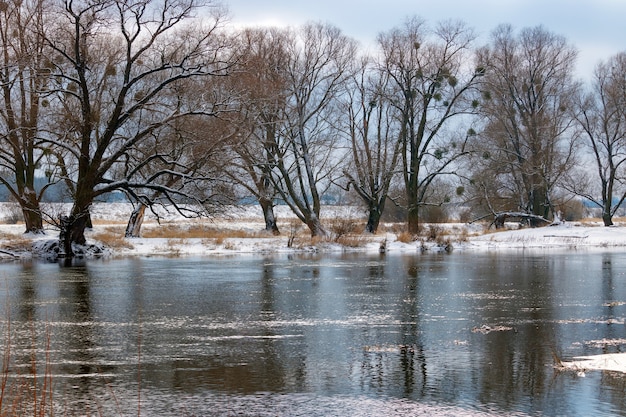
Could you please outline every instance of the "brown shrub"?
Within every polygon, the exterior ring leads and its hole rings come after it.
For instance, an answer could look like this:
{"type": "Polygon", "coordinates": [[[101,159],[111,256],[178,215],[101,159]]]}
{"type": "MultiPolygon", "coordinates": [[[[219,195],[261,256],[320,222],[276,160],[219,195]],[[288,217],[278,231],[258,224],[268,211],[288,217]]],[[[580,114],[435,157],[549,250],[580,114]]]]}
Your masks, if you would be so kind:
{"type": "Polygon", "coordinates": [[[416,240],[416,236],[415,236],[405,230],[397,235],[397,239],[399,242],[406,243],[410,243],[416,240]]]}
{"type": "Polygon", "coordinates": [[[330,222],[330,229],[335,237],[335,241],[337,241],[343,237],[354,232],[357,228],[357,222],[352,219],[347,218],[343,219],[335,219],[330,222]]]}
{"type": "Polygon", "coordinates": [[[468,223],[472,221],[473,219],[473,214],[471,209],[467,208],[464,208],[460,210],[459,215],[459,221],[462,223],[468,223]]]}
{"type": "Polygon", "coordinates": [[[583,203],[579,200],[572,200],[558,207],[561,212],[562,220],[569,221],[574,221],[581,220],[585,215],[586,210],[583,203]]]}
{"type": "Polygon", "coordinates": [[[447,234],[447,232],[444,227],[441,226],[437,224],[430,224],[426,229],[426,236],[427,240],[432,241],[438,241],[442,236],[447,234]]]}

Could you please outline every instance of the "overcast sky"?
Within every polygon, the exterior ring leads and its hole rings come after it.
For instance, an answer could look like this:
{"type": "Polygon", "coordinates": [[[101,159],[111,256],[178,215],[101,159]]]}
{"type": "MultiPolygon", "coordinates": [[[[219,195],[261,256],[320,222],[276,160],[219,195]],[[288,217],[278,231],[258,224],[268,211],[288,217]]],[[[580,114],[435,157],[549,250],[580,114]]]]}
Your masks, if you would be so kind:
{"type": "Polygon", "coordinates": [[[376,0],[223,0],[230,11],[232,24],[249,26],[270,25],[283,26],[296,26],[309,21],[319,21],[331,23],[348,35],[359,40],[364,46],[373,45],[376,37],[379,33],[400,25],[410,16],[418,16],[433,24],[446,19],[461,19],[481,34],[481,41],[486,42],[491,31],[499,24],[510,23],[517,29],[542,25],[552,32],[565,36],[579,51],[578,75],[583,78],[590,78],[594,68],[600,59],[605,59],[618,52],[626,50],[626,0],[376,0]]]}

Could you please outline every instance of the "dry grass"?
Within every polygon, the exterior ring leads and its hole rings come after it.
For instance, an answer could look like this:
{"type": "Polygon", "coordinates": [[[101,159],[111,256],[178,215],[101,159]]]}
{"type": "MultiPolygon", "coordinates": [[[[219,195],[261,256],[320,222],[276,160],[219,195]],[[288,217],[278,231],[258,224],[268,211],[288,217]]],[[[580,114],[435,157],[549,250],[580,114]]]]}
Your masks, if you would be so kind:
{"type": "Polygon", "coordinates": [[[351,218],[339,218],[329,221],[329,228],[331,233],[328,239],[332,239],[334,242],[346,247],[351,247],[355,248],[364,246],[367,240],[362,234],[358,233],[359,230],[364,230],[366,225],[351,218]]]}
{"type": "Polygon", "coordinates": [[[229,250],[235,250],[239,249],[238,247],[234,242],[230,241],[225,241],[223,244],[224,249],[229,250]]]}
{"type": "Polygon", "coordinates": [[[379,227],[379,232],[383,231],[388,233],[392,233],[398,235],[405,231],[406,229],[406,224],[404,223],[384,223],[386,224],[381,224],[379,227]]]}
{"type": "Polygon", "coordinates": [[[92,219],[92,223],[94,226],[101,225],[122,225],[126,226],[127,225],[127,221],[119,220],[96,219],[92,219]]]}
{"type": "Polygon", "coordinates": [[[179,257],[181,253],[181,247],[189,243],[185,238],[168,238],[166,244],[165,248],[163,248],[168,254],[169,256],[174,257],[179,257]]]}
{"type": "Polygon", "coordinates": [[[398,234],[397,235],[397,239],[399,242],[406,243],[408,244],[417,240],[415,236],[407,231],[403,231],[398,234]]]}
{"type": "Polygon", "coordinates": [[[297,247],[302,248],[308,246],[316,246],[321,244],[329,239],[321,236],[313,236],[315,237],[310,237],[307,239],[303,239],[298,243],[300,243],[297,247]]]}
{"type": "Polygon", "coordinates": [[[159,226],[152,228],[146,228],[142,234],[142,237],[149,238],[185,239],[193,238],[222,240],[228,238],[250,238],[259,237],[259,233],[252,233],[244,230],[232,229],[226,229],[203,225],[193,226],[184,226],[171,224],[159,226]]]}
{"type": "Polygon", "coordinates": [[[31,250],[32,246],[32,240],[24,237],[20,235],[7,235],[9,234],[0,236],[2,240],[2,245],[0,245],[0,249],[11,252],[20,252],[27,251],[31,250]]]}
{"type": "Polygon", "coordinates": [[[359,247],[363,247],[368,241],[365,236],[361,235],[344,235],[334,240],[343,246],[355,248],[359,247]]]}
{"type": "Polygon", "coordinates": [[[354,234],[356,230],[359,230],[359,228],[364,229],[364,225],[363,225],[352,219],[348,218],[344,219],[334,219],[328,222],[330,231],[335,235],[336,239],[340,238],[347,235],[354,234]]]}
{"type": "Polygon", "coordinates": [[[108,228],[93,235],[93,239],[98,241],[110,248],[117,249],[124,249],[122,248],[131,249],[135,248],[130,241],[123,237],[123,232],[115,228],[108,228]]]}
{"type": "MultiPolygon", "coordinates": [[[[583,226],[590,227],[596,226],[601,227],[605,226],[601,218],[584,218],[579,220],[574,223],[578,223],[583,226]]],[[[617,226],[621,226],[626,224],[626,217],[613,217],[613,223],[617,226]]]]}
{"type": "Polygon", "coordinates": [[[581,224],[585,226],[592,226],[604,224],[600,218],[584,218],[577,221],[581,224]]]}
{"type": "Polygon", "coordinates": [[[457,237],[457,241],[460,242],[468,242],[470,234],[466,228],[461,228],[456,235],[457,237]]]}

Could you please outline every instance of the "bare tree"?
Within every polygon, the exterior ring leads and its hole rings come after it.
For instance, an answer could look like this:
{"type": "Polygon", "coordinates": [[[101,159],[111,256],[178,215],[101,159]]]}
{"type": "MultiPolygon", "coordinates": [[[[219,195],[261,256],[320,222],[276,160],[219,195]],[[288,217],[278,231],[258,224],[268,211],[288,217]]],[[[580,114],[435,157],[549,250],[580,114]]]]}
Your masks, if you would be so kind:
{"type": "Polygon", "coordinates": [[[586,170],[582,174],[584,178],[595,172],[597,176],[595,180],[589,181],[578,178],[569,185],[571,190],[597,204],[602,210],[602,218],[605,226],[613,225],[613,217],[620,206],[626,199],[626,78],[626,53],[620,53],[601,63],[596,68],[592,89],[588,93],[580,95],[575,107],[574,115],[584,132],[583,136],[590,150],[594,164],[594,170],[586,170]],[[599,186],[599,195],[593,192],[598,190],[589,183],[593,181],[599,186]]]}
{"type": "Polygon", "coordinates": [[[44,21],[44,2],[40,0],[14,2],[12,1],[0,2],[0,94],[2,98],[0,105],[0,169],[10,175],[0,175],[0,183],[4,185],[22,209],[26,232],[43,233],[43,225],[40,201],[49,184],[37,189],[35,182],[38,168],[46,158],[46,154],[41,150],[41,118],[42,108],[47,106],[46,91],[49,80],[50,69],[43,39],[44,21]]]}
{"type": "Polygon", "coordinates": [[[152,141],[144,141],[128,154],[128,158],[134,158],[133,163],[124,163],[114,176],[136,186],[123,189],[128,197],[136,203],[125,232],[125,237],[139,237],[146,209],[148,209],[159,219],[159,211],[154,208],[158,206],[166,210],[173,208],[186,217],[211,216],[214,211],[235,200],[232,184],[223,174],[230,161],[225,148],[233,134],[229,123],[217,117],[209,118],[199,116],[176,120],[164,128],[154,132],[152,141]]]}
{"type": "MultiPolygon", "coordinates": [[[[117,190],[156,188],[167,195],[182,197],[181,193],[191,201],[199,197],[150,180],[134,183],[128,177],[116,178],[120,165],[145,163],[135,159],[135,149],[159,137],[159,131],[184,118],[215,115],[215,103],[200,106],[180,101],[172,91],[181,83],[194,78],[225,74],[230,64],[227,52],[226,37],[219,34],[220,9],[191,0],[174,2],[158,1],[109,0],[102,2],[88,2],[66,1],[58,14],[57,25],[47,38],[49,46],[54,50],[56,104],[62,113],[62,131],[54,143],[65,149],[63,171],[74,184],[74,202],[70,215],[65,219],[60,252],[72,255],[71,243],[85,244],[84,230],[88,220],[89,208],[96,197],[117,190]],[[206,17],[200,22],[194,18],[194,13],[214,13],[212,18],[206,17]]],[[[167,175],[187,176],[184,170],[167,170],[167,175]]],[[[163,169],[153,176],[165,175],[163,169]]]]}
{"type": "Polygon", "coordinates": [[[344,172],[349,184],[365,204],[368,211],[367,232],[376,233],[386,204],[399,161],[402,142],[397,123],[398,115],[397,109],[389,100],[389,74],[373,65],[370,59],[363,59],[360,69],[353,78],[346,93],[345,109],[348,134],[351,146],[351,162],[344,172]]]}
{"type": "Polygon", "coordinates": [[[464,116],[475,114],[480,104],[476,96],[480,77],[484,75],[484,68],[472,65],[472,45],[475,39],[474,33],[461,22],[443,22],[431,30],[422,19],[412,18],[400,27],[380,35],[378,39],[382,55],[382,65],[394,85],[393,95],[388,98],[396,106],[400,116],[399,126],[402,146],[403,175],[408,207],[408,228],[411,233],[417,233],[419,229],[419,210],[423,205],[443,203],[427,201],[428,190],[438,176],[456,174],[455,162],[468,153],[468,141],[474,134],[469,128],[461,129],[459,125],[472,123],[464,116]],[[470,134],[458,134],[464,130],[470,134]]]}
{"type": "Polygon", "coordinates": [[[279,235],[277,221],[274,212],[274,201],[278,194],[271,179],[271,172],[274,165],[274,146],[279,140],[280,130],[284,127],[287,102],[287,81],[286,72],[281,69],[288,59],[287,48],[290,37],[290,31],[274,28],[268,29],[246,29],[240,34],[241,52],[239,71],[229,79],[238,91],[240,108],[231,120],[238,128],[239,141],[234,142],[233,151],[236,156],[230,169],[227,173],[258,201],[264,216],[266,231],[279,235]]]}
{"type": "Polygon", "coordinates": [[[338,152],[340,145],[340,132],[337,126],[336,100],[344,91],[346,81],[352,69],[356,52],[356,43],[333,26],[322,24],[308,24],[295,33],[291,33],[287,48],[287,59],[277,70],[283,72],[287,80],[285,91],[287,102],[278,134],[272,138],[273,142],[266,144],[272,153],[271,165],[272,173],[271,180],[278,193],[300,220],[306,224],[313,236],[325,235],[326,231],[320,221],[321,195],[332,182],[332,176],[342,158],[338,152]]]}
{"type": "Polygon", "coordinates": [[[172,101],[183,104],[190,112],[186,117],[173,119],[170,123],[153,132],[151,139],[142,141],[129,151],[123,164],[117,164],[112,177],[134,185],[123,189],[127,196],[136,203],[125,232],[125,237],[139,237],[145,212],[148,207],[159,220],[159,213],[155,206],[168,210],[173,209],[185,217],[209,216],[225,204],[235,202],[233,186],[224,174],[231,159],[227,153],[227,147],[236,133],[229,120],[222,115],[237,112],[231,108],[232,91],[225,87],[228,77],[197,77],[179,81],[168,89],[172,101]],[[211,117],[202,114],[194,115],[192,109],[210,109],[211,117]]]}
{"type": "Polygon", "coordinates": [[[551,195],[555,187],[563,177],[573,161],[576,135],[570,111],[577,86],[572,77],[577,53],[563,37],[552,34],[541,27],[523,29],[517,36],[510,26],[500,26],[494,31],[491,45],[480,52],[481,60],[487,67],[481,112],[488,119],[481,135],[481,158],[474,160],[489,171],[486,177],[499,189],[488,188],[487,193],[514,200],[518,210],[546,218],[554,210],[551,195]]]}

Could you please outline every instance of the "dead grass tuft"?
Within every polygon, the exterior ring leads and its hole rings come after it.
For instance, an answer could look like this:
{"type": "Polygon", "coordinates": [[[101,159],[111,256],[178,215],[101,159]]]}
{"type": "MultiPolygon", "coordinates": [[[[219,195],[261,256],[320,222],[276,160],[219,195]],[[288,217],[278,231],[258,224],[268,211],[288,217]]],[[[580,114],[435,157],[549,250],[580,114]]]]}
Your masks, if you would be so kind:
{"type": "Polygon", "coordinates": [[[445,228],[438,224],[429,224],[425,231],[426,236],[427,240],[432,241],[438,242],[439,240],[443,239],[443,236],[447,235],[447,232],[445,228]]]}
{"type": "Polygon", "coordinates": [[[399,242],[406,243],[408,244],[417,240],[415,236],[407,231],[402,231],[397,235],[397,239],[399,242]]]}
{"type": "Polygon", "coordinates": [[[133,249],[134,247],[127,239],[123,237],[123,232],[121,232],[112,228],[108,228],[103,231],[95,233],[93,236],[93,239],[98,241],[110,248],[116,249],[120,249],[124,248],[129,249],[133,249]]]}
{"type": "Polygon", "coordinates": [[[229,250],[237,250],[238,248],[238,247],[234,242],[230,241],[225,241],[223,244],[224,249],[229,250]]]}
{"type": "Polygon", "coordinates": [[[109,219],[92,219],[92,223],[94,226],[99,225],[121,225],[126,226],[128,221],[109,219]]]}
{"type": "Polygon", "coordinates": [[[171,247],[184,246],[189,244],[189,241],[186,239],[188,238],[169,238],[167,241],[167,245],[171,247]]]}
{"type": "Polygon", "coordinates": [[[343,246],[348,247],[354,247],[352,248],[363,247],[367,243],[367,239],[363,236],[355,235],[344,235],[334,240],[343,246]]]}
{"type": "Polygon", "coordinates": [[[334,235],[336,241],[347,235],[353,234],[357,229],[358,223],[352,219],[348,218],[337,218],[329,222],[331,231],[334,235]]]}
{"type": "Polygon", "coordinates": [[[379,231],[383,231],[388,233],[392,233],[398,235],[405,231],[406,227],[407,226],[403,223],[384,223],[386,224],[381,224],[381,226],[379,226],[379,231]]]}
{"type": "Polygon", "coordinates": [[[457,235],[457,238],[458,242],[468,242],[469,238],[469,233],[467,229],[465,228],[461,228],[457,235]]]}

